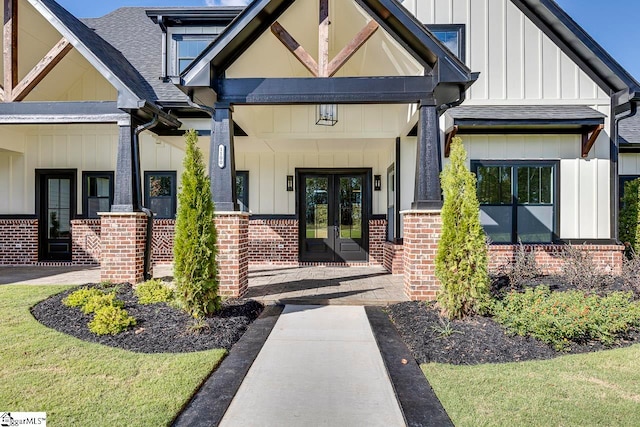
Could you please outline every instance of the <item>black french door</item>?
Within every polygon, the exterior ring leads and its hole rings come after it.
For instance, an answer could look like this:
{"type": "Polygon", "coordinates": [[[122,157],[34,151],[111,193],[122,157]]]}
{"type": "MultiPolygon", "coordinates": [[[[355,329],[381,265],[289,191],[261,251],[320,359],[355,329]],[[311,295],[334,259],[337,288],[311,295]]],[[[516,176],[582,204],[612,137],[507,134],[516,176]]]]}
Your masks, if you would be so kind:
{"type": "Polygon", "coordinates": [[[366,261],[368,250],[368,225],[371,209],[371,200],[370,171],[346,171],[316,171],[302,172],[298,174],[300,234],[300,260],[310,262],[329,262],[366,261]]]}
{"type": "Polygon", "coordinates": [[[39,220],[39,251],[41,260],[71,260],[72,253],[71,222],[75,215],[76,189],[76,171],[64,170],[36,170],[38,214],[39,220]]]}

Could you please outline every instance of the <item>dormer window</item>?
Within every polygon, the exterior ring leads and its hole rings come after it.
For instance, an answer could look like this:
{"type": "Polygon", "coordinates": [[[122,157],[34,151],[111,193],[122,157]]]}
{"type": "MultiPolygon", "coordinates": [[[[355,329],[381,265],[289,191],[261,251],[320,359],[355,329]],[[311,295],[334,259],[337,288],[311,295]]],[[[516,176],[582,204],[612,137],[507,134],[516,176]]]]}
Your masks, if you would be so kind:
{"type": "Polygon", "coordinates": [[[181,74],[206,47],[214,40],[215,35],[195,35],[190,34],[186,35],[175,35],[173,36],[176,46],[175,65],[177,72],[176,74],[181,74]]]}
{"type": "Polygon", "coordinates": [[[465,25],[461,24],[431,24],[433,25],[426,25],[430,32],[450,50],[455,55],[462,61],[465,62],[465,25]]]}

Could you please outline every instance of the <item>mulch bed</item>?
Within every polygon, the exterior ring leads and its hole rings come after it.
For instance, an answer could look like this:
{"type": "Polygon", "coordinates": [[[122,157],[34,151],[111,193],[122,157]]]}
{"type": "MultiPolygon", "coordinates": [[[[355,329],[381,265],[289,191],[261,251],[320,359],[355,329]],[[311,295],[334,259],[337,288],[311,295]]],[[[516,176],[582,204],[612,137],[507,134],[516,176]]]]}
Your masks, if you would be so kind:
{"type": "Polygon", "coordinates": [[[195,332],[188,327],[193,324],[193,318],[185,313],[164,303],[147,305],[139,305],[130,284],[118,285],[117,299],[125,302],[125,310],[138,321],[135,326],[117,335],[98,336],[89,331],[87,324],[91,321],[93,315],[86,315],[78,308],[65,307],[61,300],[78,288],[72,289],[53,296],[34,306],[31,311],[35,318],[48,327],[84,340],[141,353],[173,353],[192,352],[218,348],[230,349],[240,338],[249,326],[261,313],[263,306],[254,300],[230,299],[224,302],[221,311],[214,316],[205,319],[208,327],[195,332]]]}
{"type": "MultiPolygon", "coordinates": [[[[503,326],[488,317],[474,316],[461,320],[448,321],[440,316],[439,310],[434,303],[414,302],[405,302],[388,307],[387,311],[396,328],[411,351],[418,363],[428,363],[432,362],[459,365],[471,365],[487,363],[500,363],[549,359],[568,354],[584,353],[608,349],[599,342],[590,342],[570,345],[570,351],[558,352],[552,347],[536,339],[518,336],[508,336],[503,326]],[[448,325],[454,331],[449,334],[443,334],[448,325]]],[[[636,330],[621,338],[614,347],[622,347],[640,343],[640,331],[636,330]]],[[[541,283],[551,283],[551,289],[566,290],[557,280],[548,278],[546,280],[538,279],[532,282],[531,286],[541,283]]],[[[493,294],[503,294],[505,289],[494,289],[503,285],[505,280],[496,280],[494,284],[493,294]]]]}

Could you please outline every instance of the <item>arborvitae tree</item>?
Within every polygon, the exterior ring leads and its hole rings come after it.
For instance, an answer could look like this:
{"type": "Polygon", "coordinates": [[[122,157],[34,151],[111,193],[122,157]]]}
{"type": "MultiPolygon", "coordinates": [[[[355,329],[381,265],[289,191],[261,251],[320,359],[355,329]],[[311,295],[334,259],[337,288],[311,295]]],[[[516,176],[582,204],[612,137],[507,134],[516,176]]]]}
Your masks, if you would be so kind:
{"type": "Polygon", "coordinates": [[[619,221],[619,238],[627,247],[627,256],[630,257],[634,251],[636,255],[640,255],[640,211],[639,207],[640,203],[640,178],[632,181],[625,182],[619,221]]]}
{"type": "Polygon", "coordinates": [[[183,163],[184,167],[178,198],[179,203],[176,222],[174,249],[174,275],[177,285],[177,294],[185,310],[193,316],[199,318],[216,312],[220,307],[220,299],[218,295],[218,286],[216,257],[216,232],[214,224],[214,206],[211,195],[210,178],[206,176],[202,153],[197,146],[198,136],[193,129],[185,134],[186,152],[183,163]]]}
{"type": "Polygon", "coordinates": [[[444,196],[444,203],[442,211],[442,233],[436,257],[436,275],[440,281],[442,287],[438,297],[438,302],[444,314],[451,318],[461,318],[467,315],[484,313],[489,299],[489,284],[487,258],[486,237],[480,222],[479,205],[476,193],[476,179],[466,166],[466,152],[460,138],[454,138],[451,145],[450,162],[441,174],[441,183],[444,196]]]}

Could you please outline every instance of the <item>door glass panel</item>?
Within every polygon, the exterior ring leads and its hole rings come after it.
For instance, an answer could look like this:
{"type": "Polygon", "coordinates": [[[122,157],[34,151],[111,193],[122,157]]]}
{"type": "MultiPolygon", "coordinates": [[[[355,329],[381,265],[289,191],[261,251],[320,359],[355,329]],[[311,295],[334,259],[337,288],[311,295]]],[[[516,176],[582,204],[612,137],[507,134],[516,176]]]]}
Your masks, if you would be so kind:
{"type": "Polygon", "coordinates": [[[71,209],[70,179],[49,178],[48,181],[48,189],[47,234],[50,239],[70,239],[70,219],[71,209]]]}
{"type": "Polygon", "coordinates": [[[341,177],[339,180],[339,198],[338,209],[340,233],[340,238],[351,239],[358,239],[362,238],[362,177],[341,177]]]}
{"type": "Polygon", "coordinates": [[[324,239],[328,238],[328,228],[329,224],[328,219],[328,177],[307,177],[305,180],[305,187],[306,191],[305,195],[306,209],[305,213],[306,233],[306,238],[320,238],[324,239]]]}

